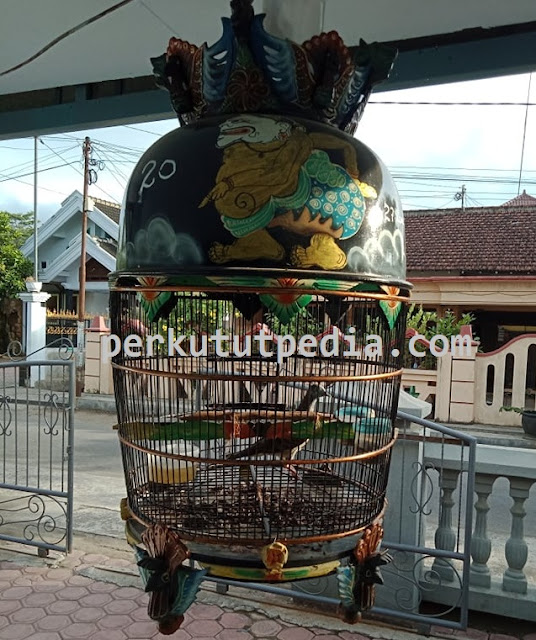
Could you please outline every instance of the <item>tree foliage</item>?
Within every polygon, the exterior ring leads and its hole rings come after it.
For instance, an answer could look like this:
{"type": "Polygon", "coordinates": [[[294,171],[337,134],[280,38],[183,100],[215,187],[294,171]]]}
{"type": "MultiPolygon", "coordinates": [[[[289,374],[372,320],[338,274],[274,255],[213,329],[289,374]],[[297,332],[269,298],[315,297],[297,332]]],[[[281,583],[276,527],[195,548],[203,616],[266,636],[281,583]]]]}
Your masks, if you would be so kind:
{"type": "Polygon", "coordinates": [[[31,216],[33,221],[33,214],[12,214],[0,210],[0,299],[13,297],[25,288],[25,278],[32,274],[33,267],[32,262],[21,253],[20,248],[32,232],[31,216]]]}
{"type": "Polygon", "coordinates": [[[34,232],[34,216],[33,212],[29,212],[20,214],[16,214],[4,212],[1,213],[7,213],[13,232],[13,243],[20,249],[24,243],[34,232]]]}

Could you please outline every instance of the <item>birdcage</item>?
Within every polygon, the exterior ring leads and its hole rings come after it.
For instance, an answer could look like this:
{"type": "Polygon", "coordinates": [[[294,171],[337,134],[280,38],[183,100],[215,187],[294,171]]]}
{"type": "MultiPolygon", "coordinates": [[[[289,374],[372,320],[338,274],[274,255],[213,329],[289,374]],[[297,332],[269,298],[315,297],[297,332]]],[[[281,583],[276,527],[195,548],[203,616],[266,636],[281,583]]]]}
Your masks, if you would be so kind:
{"type": "Polygon", "coordinates": [[[172,630],[206,574],[236,580],[278,582],[338,573],[346,620],[370,605],[377,566],[385,562],[379,547],[401,372],[407,298],[402,212],[396,190],[384,165],[368,147],[342,131],[352,129],[374,83],[387,75],[395,53],[375,45],[347,48],[333,31],[300,46],[269,36],[247,1],[233,3],[233,20],[225,22],[223,39],[211,48],[198,48],[173,38],[164,57],[153,60],[156,76],[170,91],[183,126],[160,139],[140,160],[131,178],[123,206],[117,268],[111,279],[112,333],[108,345],[113,361],[119,432],[128,498],[123,510],[129,540],[136,548],[141,570],[152,596],[149,612],[163,630],[172,630]],[[329,57],[333,77],[319,71],[329,57]],[[289,51],[306,65],[289,66],[289,51]]]}

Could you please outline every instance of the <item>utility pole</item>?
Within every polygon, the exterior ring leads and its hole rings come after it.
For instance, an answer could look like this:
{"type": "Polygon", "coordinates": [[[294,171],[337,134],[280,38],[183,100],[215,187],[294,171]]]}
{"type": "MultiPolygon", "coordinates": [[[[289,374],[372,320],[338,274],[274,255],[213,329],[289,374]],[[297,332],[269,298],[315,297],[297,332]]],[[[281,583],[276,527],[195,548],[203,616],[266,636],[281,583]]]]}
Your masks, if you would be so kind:
{"type": "Polygon", "coordinates": [[[523,135],[521,154],[519,174],[518,185],[518,196],[521,192],[521,186],[523,170],[525,148],[527,128],[528,112],[529,112],[531,87],[532,73],[529,76],[528,85],[527,100],[525,112],[523,135]]]}
{"type": "Polygon", "coordinates": [[[463,212],[465,209],[466,187],[464,183],[461,188],[461,191],[455,194],[454,199],[457,201],[461,200],[461,208],[463,212]]]}
{"type": "Polygon", "coordinates": [[[82,221],[80,266],[79,271],[78,321],[77,326],[77,356],[76,379],[76,395],[80,397],[84,387],[85,369],[85,304],[86,282],[86,250],[87,228],[88,194],[88,190],[90,179],[90,164],[91,144],[90,137],[85,137],[83,148],[84,168],[83,175],[84,179],[83,186],[82,221]]]}
{"type": "Polygon", "coordinates": [[[34,273],[33,275],[35,282],[39,282],[38,271],[38,232],[37,227],[38,223],[37,212],[37,203],[38,201],[37,188],[38,146],[38,137],[34,136],[34,190],[33,194],[34,204],[34,219],[33,223],[34,231],[34,245],[33,249],[34,259],[34,273]]]}

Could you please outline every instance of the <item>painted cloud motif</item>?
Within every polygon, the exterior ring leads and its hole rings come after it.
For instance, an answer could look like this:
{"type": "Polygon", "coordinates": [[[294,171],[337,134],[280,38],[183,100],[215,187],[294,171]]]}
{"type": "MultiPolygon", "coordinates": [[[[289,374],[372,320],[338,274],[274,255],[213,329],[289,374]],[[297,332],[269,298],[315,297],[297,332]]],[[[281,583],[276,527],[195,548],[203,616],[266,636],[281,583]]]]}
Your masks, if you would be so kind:
{"type": "Polygon", "coordinates": [[[384,229],[377,238],[372,238],[367,241],[363,248],[359,247],[354,247],[350,249],[347,256],[348,262],[348,267],[356,273],[382,273],[388,276],[398,277],[401,272],[405,272],[406,266],[406,257],[404,245],[404,239],[401,231],[398,229],[393,232],[384,229]]]}
{"type": "Polygon", "coordinates": [[[140,266],[166,261],[172,264],[183,265],[201,264],[203,260],[202,252],[198,244],[188,233],[176,233],[166,218],[158,217],[152,219],[145,229],[138,230],[132,242],[127,243],[126,247],[127,257],[127,264],[140,266]]]}

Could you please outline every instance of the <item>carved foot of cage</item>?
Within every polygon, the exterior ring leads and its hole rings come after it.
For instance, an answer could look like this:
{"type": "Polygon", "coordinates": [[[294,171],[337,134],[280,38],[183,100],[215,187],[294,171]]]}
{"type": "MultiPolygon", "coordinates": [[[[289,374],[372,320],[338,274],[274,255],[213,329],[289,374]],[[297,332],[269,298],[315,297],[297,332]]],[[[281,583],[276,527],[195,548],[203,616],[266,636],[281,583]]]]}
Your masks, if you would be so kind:
{"type": "MultiPolygon", "coordinates": [[[[121,505],[122,518],[126,520],[127,539],[135,551],[137,562],[146,592],[150,593],[148,616],[157,622],[159,630],[163,635],[170,635],[179,629],[184,619],[184,613],[194,601],[203,580],[207,575],[221,576],[221,569],[199,563],[197,568],[192,567],[192,555],[187,546],[174,531],[164,525],[157,524],[145,528],[132,518],[125,499],[121,505]],[[184,564],[188,559],[189,565],[184,564]]],[[[392,559],[387,553],[379,551],[384,533],[380,523],[374,523],[363,531],[350,557],[345,561],[338,560],[320,565],[295,568],[287,566],[290,558],[292,565],[292,552],[283,542],[275,541],[258,549],[258,558],[264,566],[263,570],[258,568],[255,573],[255,580],[274,583],[317,576],[337,572],[340,598],[339,616],[347,623],[354,624],[361,620],[361,614],[374,606],[375,584],[383,584],[380,568],[392,559]]],[[[228,576],[229,582],[246,578],[228,576]]]]}

